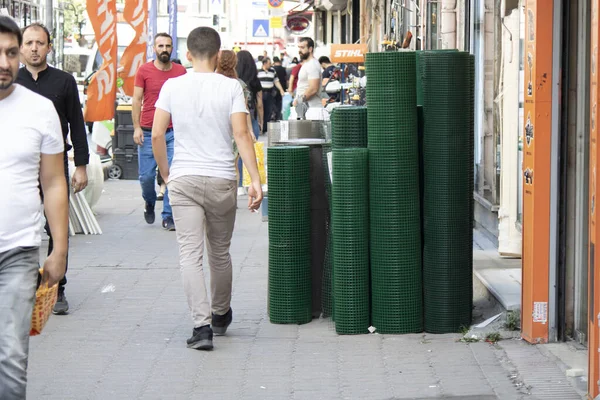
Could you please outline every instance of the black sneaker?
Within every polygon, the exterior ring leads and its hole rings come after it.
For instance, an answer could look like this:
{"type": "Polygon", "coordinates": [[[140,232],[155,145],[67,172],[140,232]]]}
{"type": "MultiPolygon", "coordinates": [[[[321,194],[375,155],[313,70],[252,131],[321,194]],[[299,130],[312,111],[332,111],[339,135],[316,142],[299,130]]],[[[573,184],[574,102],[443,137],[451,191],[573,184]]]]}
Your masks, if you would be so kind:
{"type": "Polygon", "coordinates": [[[194,328],[192,335],[192,337],[187,340],[187,347],[190,348],[200,350],[213,350],[213,332],[210,325],[206,325],[199,328],[194,328]]]}
{"type": "Polygon", "coordinates": [[[165,230],[170,231],[175,231],[175,226],[174,221],[172,217],[168,217],[164,219],[163,218],[162,226],[165,230]]]}
{"type": "Polygon", "coordinates": [[[155,216],[154,205],[146,201],[144,211],[144,215],[145,221],[149,224],[153,224],[155,221],[155,216]]]}
{"type": "Polygon", "coordinates": [[[69,305],[65,295],[63,291],[60,291],[58,294],[57,301],[54,306],[52,312],[56,315],[65,315],[67,314],[69,309],[69,305]]]}
{"type": "Polygon", "coordinates": [[[215,334],[220,335],[224,335],[226,332],[228,327],[232,321],[232,311],[231,307],[225,315],[219,315],[212,313],[212,327],[215,334]]]}

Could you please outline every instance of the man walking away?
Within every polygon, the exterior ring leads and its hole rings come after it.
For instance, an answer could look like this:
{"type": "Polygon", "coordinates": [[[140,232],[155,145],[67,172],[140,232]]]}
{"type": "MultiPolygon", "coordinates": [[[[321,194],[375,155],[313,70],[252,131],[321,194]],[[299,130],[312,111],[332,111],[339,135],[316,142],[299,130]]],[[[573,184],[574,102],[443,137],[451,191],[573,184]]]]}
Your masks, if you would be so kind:
{"type": "Polygon", "coordinates": [[[304,103],[308,105],[308,110],[306,113],[306,120],[320,120],[324,119],[323,111],[323,107],[321,99],[321,67],[318,61],[314,57],[314,41],[309,37],[302,37],[299,42],[298,48],[302,64],[298,77],[298,83],[296,97],[294,104],[295,106],[299,104],[304,103]]]}
{"type": "Polygon", "coordinates": [[[278,57],[274,57],[273,60],[273,67],[272,67],[275,71],[281,85],[283,89],[284,94],[278,93],[276,95],[276,111],[275,109],[276,120],[282,120],[282,97],[288,89],[287,80],[287,70],[282,66],[282,62],[278,57]]]}
{"type": "MultiPolygon", "coordinates": [[[[161,88],[168,79],[186,74],[186,70],[182,65],[171,62],[171,54],[173,50],[171,36],[166,33],[158,33],[154,39],[155,60],[149,62],[141,66],[136,73],[132,106],[132,113],[134,129],[134,141],[138,146],[139,178],[142,190],[142,196],[145,202],[144,213],[145,221],[149,224],[155,223],[155,204],[157,200],[156,187],[156,174],[157,164],[153,154],[151,135],[156,103],[161,88]]],[[[169,231],[174,231],[175,227],[170,202],[168,188],[163,196],[162,227],[169,231]]],[[[169,124],[165,138],[167,148],[169,164],[173,161],[173,154],[174,132],[171,124],[169,124]]]]}
{"type": "Polygon", "coordinates": [[[67,187],[64,176],[64,139],[59,118],[51,101],[15,83],[18,72],[22,35],[18,25],[9,17],[0,15],[0,120],[2,124],[0,131],[0,184],[7,189],[0,198],[0,290],[0,400],[21,400],[26,398],[27,367],[29,347],[29,335],[39,267],[40,226],[42,207],[39,188],[40,181],[45,196],[44,203],[47,218],[53,234],[54,247],[44,264],[42,283],[52,286],[58,283],[64,275],[67,255],[68,205],[67,187]]]}
{"type": "MultiPolygon", "coordinates": [[[[71,147],[67,143],[67,137],[70,133],[74,154],[75,171],[71,183],[75,193],[84,190],[88,182],[86,167],[89,162],[89,152],[86,129],[81,107],[76,81],[72,75],[48,65],[47,56],[52,49],[49,30],[43,25],[35,22],[23,29],[23,45],[21,49],[21,53],[25,66],[19,69],[17,83],[51,100],[59,117],[65,146],[63,159],[64,167],[64,174],[67,184],[67,194],[69,184],[68,151],[71,147]]],[[[64,315],[68,313],[69,305],[65,295],[65,287],[68,282],[65,274],[59,285],[57,301],[53,309],[53,314],[64,315]]],[[[54,246],[54,233],[47,223],[46,230],[49,236],[48,255],[52,253],[54,246]]]]}
{"type": "Polygon", "coordinates": [[[188,57],[193,66],[193,72],[169,81],[163,87],[157,103],[152,135],[152,139],[157,162],[170,191],[177,230],[177,237],[183,283],[194,325],[192,336],[187,341],[188,347],[201,350],[213,349],[213,333],[224,334],[232,321],[231,299],[232,283],[232,260],[229,252],[236,214],[237,194],[236,177],[232,147],[232,135],[251,178],[248,206],[250,210],[257,210],[262,200],[261,184],[252,141],[248,133],[247,112],[243,91],[239,81],[215,73],[221,41],[218,33],[212,28],[200,27],[192,30],[187,39],[188,57]],[[175,147],[176,156],[170,169],[164,137],[171,119],[177,133],[175,147]],[[204,239],[206,235],[208,258],[210,267],[211,301],[207,296],[203,267],[204,239]]]}
{"type": "Polygon", "coordinates": [[[271,65],[271,60],[268,58],[264,58],[262,62],[263,64],[262,68],[258,72],[258,77],[261,82],[262,88],[262,94],[264,110],[264,119],[262,129],[263,134],[267,132],[267,125],[272,119],[273,114],[277,109],[277,100],[275,88],[277,89],[282,97],[285,93],[275,70],[271,65]]]}

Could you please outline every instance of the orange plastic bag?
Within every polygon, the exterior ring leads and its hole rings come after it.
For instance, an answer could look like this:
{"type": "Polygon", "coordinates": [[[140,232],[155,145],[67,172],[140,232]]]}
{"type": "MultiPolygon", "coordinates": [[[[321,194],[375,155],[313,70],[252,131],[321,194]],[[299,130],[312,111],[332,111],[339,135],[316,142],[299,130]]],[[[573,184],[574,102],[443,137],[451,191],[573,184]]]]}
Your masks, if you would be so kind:
{"type": "MultiPolygon", "coordinates": [[[[42,331],[51,314],[57,299],[58,289],[58,283],[49,288],[46,284],[39,286],[36,292],[36,297],[32,315],[30,335],[31,336],[39,335],[42,331]]],[[[44,271],[40,270],[40,274],[44,271]]]]}

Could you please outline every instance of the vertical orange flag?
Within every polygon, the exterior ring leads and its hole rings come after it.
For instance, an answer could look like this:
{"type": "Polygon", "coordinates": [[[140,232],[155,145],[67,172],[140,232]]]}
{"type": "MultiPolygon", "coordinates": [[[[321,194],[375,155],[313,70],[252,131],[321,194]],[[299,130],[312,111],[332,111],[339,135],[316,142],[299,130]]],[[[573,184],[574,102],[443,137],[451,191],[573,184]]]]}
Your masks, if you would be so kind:
{"type": "Polygon", "coordinates": [[[144,64],[146,60],[147,39],[148,25],[148,0],[125,0],[125,5],[123,15],[124,19],[132,26],[136,33],[135,37],[131,43],[126,49],[120,61],[120,66],[122,70],[119,74],[123,81],[123,89],[126,95],[131,96],[133,95],[135,75],[140,66],[144,64]]]}
{"type": "Polygon", "coordinates": [[[87,0],[87,12],[93,27],[97,44],[103,59],[103,63],[101,67],[91,78],[87,93],[87,101],[84,113],[85,120],[89,122],[109,120],[114,118],[116,94],[116,80],[117,76],[116,72],[117,62],[117,36],[116,25],[117,21],[116,0],[87,0]]]}

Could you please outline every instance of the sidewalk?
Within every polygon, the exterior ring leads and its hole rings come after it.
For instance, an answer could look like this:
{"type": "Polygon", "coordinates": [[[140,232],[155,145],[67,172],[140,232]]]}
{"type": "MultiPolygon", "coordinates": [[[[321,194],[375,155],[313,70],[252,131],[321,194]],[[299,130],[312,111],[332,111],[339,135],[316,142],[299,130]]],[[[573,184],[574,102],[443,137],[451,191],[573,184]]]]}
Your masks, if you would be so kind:
{"type": "Polygon", "coordinates": [[[125,399],[412,399],[438,398],[467,400],[518,399],[581,399],[580,395],[571,387],[557,365],[535,347],[519,341],[501,342],[497,345],[457,342],[461,335],[383,335],[337,336],[330,320],[317,320],[302,326],[270,324],[266,313],[268,250],[267,223],[261,222],[260,214],[252,214],[245,209],[245,198],[241,199],[232,247],[234,266],[233,322],[226,337],[215,337],[215,351],[203,352],[186,349],[185,341],[191,334],[192,327],[180,279],[175,233],[161,230],[159,222],[148,226],[143,220],[139,184],[134,181],[107,181],[97,212],[104,236],[77,236],[71,240],[69,279],[66,293],[71,306],[70,316],[52,316],[43,334],[31,340],[28,399],[125,399]]]}

